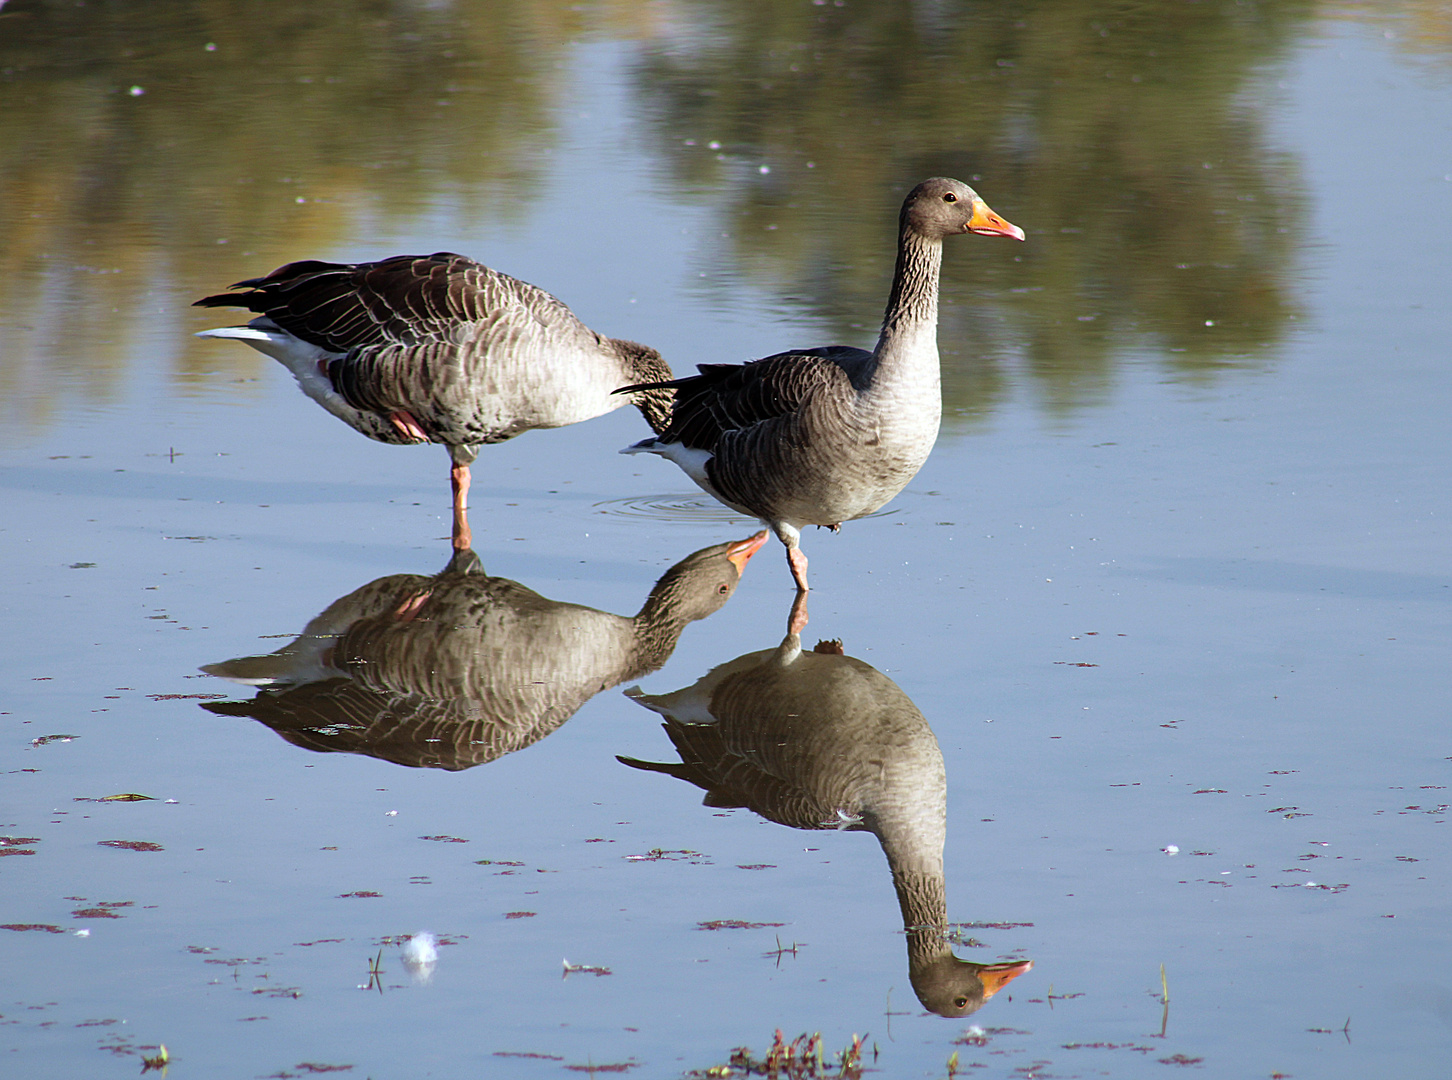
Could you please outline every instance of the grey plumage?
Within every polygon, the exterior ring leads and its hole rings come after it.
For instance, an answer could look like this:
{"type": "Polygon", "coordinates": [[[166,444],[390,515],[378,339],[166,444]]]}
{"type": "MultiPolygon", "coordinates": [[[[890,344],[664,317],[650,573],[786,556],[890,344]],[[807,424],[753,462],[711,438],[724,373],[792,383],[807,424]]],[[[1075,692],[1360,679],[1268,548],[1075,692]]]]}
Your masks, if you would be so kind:
{"type": "MultiPolygon", "coordinates": [[[[244,308],[260,315],[246,326],[205,331],[201,336],[236,338],[279,360],[292,371],[305,393],[359,432],[384,443],[438,442],[448,446],[455,469],[456,509],[462,512],[469,467],[481,446],[506,440],[531,429],[557,427],[592,418],[632,400],[655,430],[664,428],[672,391],[659,387],[619,397],[612,392],[629,384],[670,380],[670,369],[652,348],[594,333],[551,294],[458,254],[442,252],[354,264],[302,260],[232,286],[236,291],[204,297],[193,306],[244,308]]],[[[456,548],[468,548],[467,521],[456,521],[456,548]]]]}
{"type": "Polygon", "coordinates": [[[670,389],[677,394],[666,429],[624,451],[656,453],[677,462],[698,485],[728,506],[766,522],[784,544],[797,588],[806,591],[806,560],[799,547],[800,529],[809,524],[833,527],[874,512],[901,491],[924,463],[936,438],[942,410],[936,332],[942,238],[967,231],[1024,239],[1022,231],[994,214],[970,188],[956,180],[935,177],[918,185],[905,199],[900,215],[898,252],[892,288],[876,348],[871,352],[845,346],[793,350],[741,365],[701,364],[696,376],[630,386],[616,393],[670,389]]]}
{"type": "Polygon", "coordinates": [[[814,652],[802,652],[800,636],[790,632],[776,649],[748,654],[719,666],[690,687],[667,695],[647,696],[632,688],[626,694],[666,718],[664,726],[682,761],[657,764],[621,756],[626,765],[676,776],[706,790],[705,804],[714,807],[746,807],[768,819],[793,828],[863,830],[876,836],[887,858],[908,942],[910,981],[924,1006],[943,1015],[960,1016],[973,1012],[1003,984],[1029,968],[1028,962],[982,965],[959,960],[948,946],[943,854],[946,832],[946,780],[941,752],[928,723],[906,694],[888,677],[862,661],[842,654],[840,642],[821,643],[814,652]]]}

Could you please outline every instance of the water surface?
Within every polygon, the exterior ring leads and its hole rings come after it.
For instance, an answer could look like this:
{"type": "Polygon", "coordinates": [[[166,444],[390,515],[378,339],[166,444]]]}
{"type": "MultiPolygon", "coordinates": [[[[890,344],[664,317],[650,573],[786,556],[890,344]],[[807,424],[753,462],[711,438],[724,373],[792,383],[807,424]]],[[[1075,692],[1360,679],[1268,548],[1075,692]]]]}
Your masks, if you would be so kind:
{"type": "MultiPolygon", "coordinates": [[[[978,5],[406,3],[67,5],[17,1],[0,10],[0,376],[5,600],[0,919],[5,978],[0,1046],[17,1076],[134,1075],[161,1042],[188,1076],[550,1074],[605,1065],[665,1078],[726,1064],[733,1049],[820,1030],[830,1055],[865,1033],[865,1063],[886,1075],[1004,1076],[1439,1076],[1452,1049],[1448,848],[1449,398],[1445,285],[1452,262],[1452,51],[1439,5],[978,5]],[[320,612],[382,578],[438,575],[449,559],[445,452],[368,443],[305,401],[279,366],[238,345],[189,337],[219,321],[189,301],[289,260],[456,249],[553,291],[598,331],[653,343],[678,370],[829,341],[870,346],[888,284],[896,204],[918,178],[943,173],[968,179],[1030,242],[952,241],[943,281],[944,434],[924,471],[880,516],[804,537],[814,583],[804,647],[832,638],[922,715],[943,757],[945,911],[962,961],[1034,963],[971,1016],[943,1018],[914,994],[911,943],[883,844],[864,828],[804,830],[616,760],[676,761],[661,720],[612,687],[588,699],[535,743],[480,763],[378,756],[324,720],[302,741],[220,706],[258,696],[200,667],[288,646],[320,612]],[[429,979],[402,965],[399,939],[426,929],[442,939],[429,979]]],[[[643,431],[625,411],[486,449],[475,468],[475,551],[485,572],[552,600],[632,616],[671,565],[756,527],[705,502],[669,464],[613,454],[643,431]]],[[[663,696],[782,641],[793,589],[774,541],[721,610],[691,625],[640,693],[663,696]]]]}

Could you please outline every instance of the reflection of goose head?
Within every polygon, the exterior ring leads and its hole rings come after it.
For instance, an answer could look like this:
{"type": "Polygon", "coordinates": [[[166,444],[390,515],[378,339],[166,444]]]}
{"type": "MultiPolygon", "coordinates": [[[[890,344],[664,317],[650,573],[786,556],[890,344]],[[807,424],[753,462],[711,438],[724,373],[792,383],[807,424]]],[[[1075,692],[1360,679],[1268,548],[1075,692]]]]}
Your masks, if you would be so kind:
{"type": "Polygon", "coordinates": [[[673,651],[686,625],[720,610],[733,593],[748,560],[766,540],[764,532],[746,540],[713,546],[686,557],[661,576],[636,616],[621,616],[545,598],[513,580],[487,576],[473,551],[458,552],[437,576],[395,575],[375,580],[339,600],[310,622],[301,636],[275,653],[206,665],[203,672],[263,688],[251,701],[204,703],[215,714],[254,717],[293,743],[313,749],[361,753],[408,765],[462,770],[527,746],[558,728],[596,693],[659,668],[673,651]]]}
{"type": "Polygon", "coordinates": [[[1030,961],[985,965],[959,960],[948,946],[943,854],[946,830],[946,777],[938,743],[921,712],[892,680],[863,661],[843,655],[840,642],[823,642],[812,652],[803,652],[799,635],[792,632],[776,649],[749,654],[717,667],[693,685],[670,694],[649,697],[632,688],[627,695],[666,718],[664,727],[681,758],[679,763],[650,763],[622,757],[624,764],[684,779],[706,790],[705,804],[714,807],[746,807],[771,820],[794,828],[864,830],[876,835],[888,860],[907,936],[910,980],[922,1005],[941,1016],[964,1016],[976,1010],[1003,985],[1032,966],[1030,961]]]}

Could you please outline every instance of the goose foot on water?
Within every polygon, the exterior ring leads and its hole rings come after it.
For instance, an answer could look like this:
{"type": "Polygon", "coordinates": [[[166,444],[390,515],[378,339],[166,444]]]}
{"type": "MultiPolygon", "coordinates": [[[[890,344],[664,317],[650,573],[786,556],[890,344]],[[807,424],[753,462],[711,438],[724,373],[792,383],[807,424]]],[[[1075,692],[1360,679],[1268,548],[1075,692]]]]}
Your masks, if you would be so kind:
{"type": "Polygon", "coordinates": [[[807,591],[807,560],[800,550],[800,529],[809,523],[829,527],[873,513],[901,491],[924,463],[935,441],[941,417],[941,381],[936,336],[942,239],[967,232],[1024,240],[1024,231],[995,214],[971,188],[959,181],[940,177],[924,181],[909,193],[901,208],[897,259],[891,291],[876,347],[871,353],[845,345],[793,350],[743,364],[702,364],[694,377],[626,386],[615,393],[675,392],[669,423],[654,436],[626,448],[623,453],[652,453],[673,461],[704,490],[733,510],[761,519],[786,546],[790,571],[799,590],[807,591]]]}

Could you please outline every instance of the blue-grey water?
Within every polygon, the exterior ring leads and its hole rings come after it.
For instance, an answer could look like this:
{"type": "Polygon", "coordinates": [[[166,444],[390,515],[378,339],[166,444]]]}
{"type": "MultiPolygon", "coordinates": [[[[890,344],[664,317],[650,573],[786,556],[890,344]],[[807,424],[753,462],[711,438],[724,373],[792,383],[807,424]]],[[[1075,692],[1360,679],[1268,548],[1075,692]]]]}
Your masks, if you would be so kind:
{"type": "MultiPolygon", "coordinates": [[[[173,1076],[560,1076],[566,1069],[673,1078],[727,1065],[734,1050],[821,1031],[829,1059],[864,1034],[862,1067],[892,1077],[1290,1076],[1443,1077],[1452,1053],[1452,874],[1449,870],[1452,401],[1452,38],[1443,4],[995,5],[406,3],[144,5],[11,2],[0,10],[0,564],[4,567],[0,735],[0,1074],[26,1077],[133,1076],[166,1045],[173,1076]],[[914,996],[899,904],[882,847],[868,831],[792,829],[616,760],[677,761],[657,718],[611,687],[534,745],[464,769],[308,748],[341,736],[322,722],[300,746],[253,719],[202,708],[256,694],[199,668],[284,647],[333,602],[387,575],[436,575],[450,557],[446,452],[372,444],[306,401],[282,367],[236,344],[190,337],[229,318],[189,301],[288,261],[455,249],[554,292],[594,329],[656,345],[677,370],[819,343],[871,344],[890,274],[894,213],[905,189],[936,172],[960,175],[1029,236],[1024,246],[972,237],[948,244],[943,285],[944,431],[925,469],[880,516],[804,536],[813,582],[805,647],[830,638],[899,687],[935,732],[947,777],[945,909],[963,960],[1034,962],[971,1017],[941,1018],[914,996]],[[441,938],[436,967],[411,973],[398,942],[423,930],[441,938]]],[[[711,504],[669,463],[614,454],[645,430],[625,411],[484,449],[474,470],[474,548],[486,570],[550,598],[629,616],[672,563],[757,527],[711,504]]],[[[794,591],[774,540],[721,611],[687,627],[665,667],[634,681],[660,695],[781,640],[794,591]]]]}

